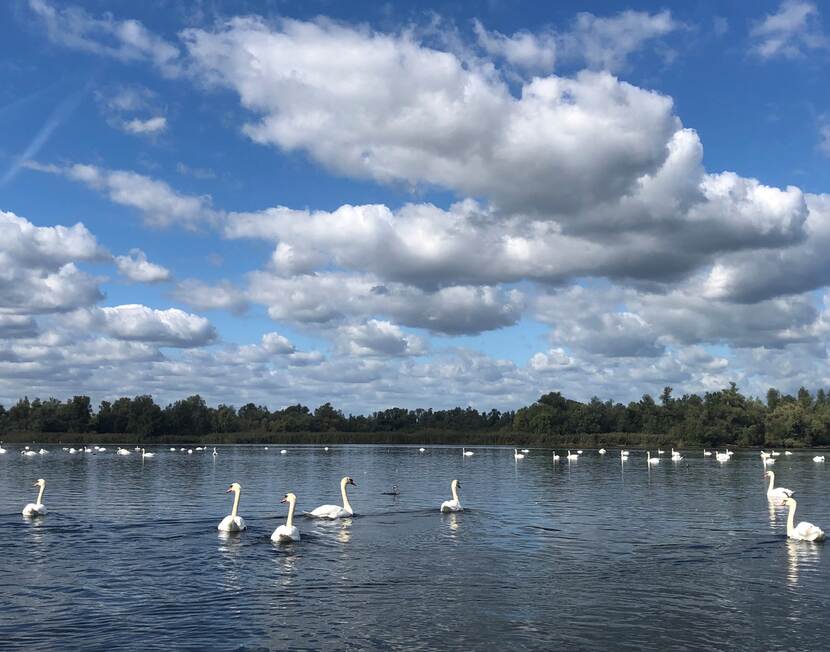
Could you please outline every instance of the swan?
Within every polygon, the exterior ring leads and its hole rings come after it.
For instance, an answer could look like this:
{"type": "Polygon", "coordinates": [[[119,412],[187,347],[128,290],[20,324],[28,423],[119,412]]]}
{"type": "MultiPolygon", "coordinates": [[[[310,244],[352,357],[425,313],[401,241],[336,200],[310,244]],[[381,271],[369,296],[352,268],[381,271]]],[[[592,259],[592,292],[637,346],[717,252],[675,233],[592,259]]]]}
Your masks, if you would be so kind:
{"type": "Polygon", "coordinates": [[[606,449],[602,448],[601,447],[598,451],[599,454],[602,455],[606,454],[606,449]]]}
{"type": "Polygon", "coordinates": [[[625,450],[621,450],[620,452],[620,456],[623,461],[627,460],[629,455],[629,451],[625,450]]]}
{"type": "Polygon", "coordinates": [[[817,455],[819,456],[814,456],[813,459],[814,462],[822,462],[822,464],[825,460],[825,456],[823,455],[817,455]]]}
{"type": "Polygon", "coordinates": [[[580,450],[577,450],[577,455],[579,455],[583,454],[583,450],[582,449],[578,449],[580,450]]]}
{"type": "Polygon", "coordinates": [[[182,447],[182,448],[179,449],[180,452],[185,452],[186,449],[182,447]]]}
{"type": "MultiPolygon", "coordinates": [[[[329,447],[327,445],[325,448],[324,446],[324,451],[328,452],[329,451],[329,447]]],[[[421,449],[422,451],[424,450],[422,449],[421,449]]]]}
{"type": "Polygon", "coordinates": [[[657,457],[651,457],[650,455],[650,451],[647,451],[647,463],[650,464],[658,464],[661,460],[657,457]]]}
{"type": "Polygon", "coordinates": [[[41,448],[38,452],[39,456],[40,455],[48,454],[48,451],[45,449],[41,448]]]}
{"type": "Polygon", "coordinates": [[[772,451],[771,452],[771,456],[775,457],[780,456],[780,452],[772,451]]]}
{"type": "Polygon", "coordinates": [[[196,447],[195,450],[198,451],[202,451],[204,450],[203,447],[196,447]]]}
{"type": "Polygon", "coordinates": [[[706,456],[711,456],[712,454],[712,452],[705,449],[703,451],[703,455],[706,456]]]}
{"type": "Polygon", "coordinates": [[[142,458],[151,458],[155,456],[155,452],[151,452],[147,453],[143,447],[141,450],[142,456],[142,458]]]}
{"type": "Polygon", "coordinates": [[[762,459],[766,459],[770,457],[770,454],[765,452],[766,451],[762,450],[760,451],[760,455],[762,459]]]}
{"type": "Polygon", "coordinates": [[[731,457],[734,453],[734,451],[731,451],[727,448],[725,452],[726,452],[727,455],[731,457]]]}
{"type": "Polygon", "coordinates": [[[764,475],[769,478],[769,483],[767,491],[767,496],[770,501],[783,501],[792,496],[793,491],[789,489],[781,487],[774,488],[775,474],[772,470],[766,471],[764,475]]]}
{"type": "Polygon", "coordinates": [[[794,517],[797,505],[796,499],[789,497],[785,499],[784,504],[789,507],[787,523],[787,536],[795,540],[812,541],[823,541],[825,537],[824,533],[819,527],[808,522],[800,522],[794,528],[794,517]]]}
{"type": "Polygon", "coordinates": [[[137,446],[133,449],[136,451],[140,451],[141,450],[139,446],[137,446]]]}
{"type": "Polygon", "coordinates": [[[771,457],[767,457],[762,460],[764,466],[771,465],[773,465],[776,461],[775,459],[771,457]]]}
{"type": "Polygon", "coordinates": [[[0,447],[0,454],[6,454],[6,449],[1,446],[0,447]]]}
{"type": "Polygon", "coordinates": [[[458,496],[458,489],[461,485],[457,479],[453,479],[451,483],[452,500],[443,501],[440,507],[440,511],[444,513],[464,511],[458,496]]]}
{"type": "Polygon", "coordinates": [[[658,448],[657,452],[659,456],[660,455],[665,454],[665,451],[661,449],[658,448]]]}
{"type": "Polygon", "coordinates": [[[425,452],[425,448],[424,447],[420,447],[419,450],[420,453],[425,452]]]}
{"type": "Polygon", "coordinates": [[[34,456],[38,454],[34,451],[30,450],[26,450],[21,453],[25,456],[34,456]]]}
{"type": "Polygon", "coordinates": [[[70,447],[68,451],[71,454],[75,454],[79,451],[73,447],[70,447]]]}
{"type": "Polygon", "coordinates": [[[514,456],[515,460],[524,459],[525,455],[524,453],[520,453],[518,450],[514,448],[514,456]]]}
{"type": "Polygon", "coordinates": [[[720,462],[724,462],[729,461],[730,457],[728,453],[724,453],[716,452],[716,460],[720,462]]]}
{"type": "Polygon", "coordinates": [[[312,517],[334,519],[345,517],[353,516],[354,512],[349,502],[346,490],[347,485],[357,486],[351,477],[346,476],[341,479],[340,484],[343,506],[326,504],[316,508],[307,514],[312,517]]]}
{"type": "Polygon", "coordinates": [[[471,451],[466,451],[466,449],[464,448],[462,448],[462,454],[465,456],[473,456],[475,452],[471,451]]]}
{"type": "Polygon", "coordinates": [[[241,493],[241,484],[234,482],[230,486],[225,493],[235,493],[231,515],[225,517],[219,524],[217,530],[225,532],[238,532],[246,529],[246,525],[244,519],[238,515],[238,509],[241,493]]]}
{"type": "Polygon", "coordinates": [[[283,455],[287,454],[288,451],[285,449],[281,449],[280,452],[281,455],[283,455]]]}
{"type": "Polygon", "coordinates": [[[785,451],[784,454],[786,456],[792,455],[792,452],[790,451],[785,451]]]}
{"type": "Polygon", "coordinates": [[[671,449],[671,457],[673,461],[678,461],[683,459],[679,451],[675,451],[672,447],[671,449]]]}
{"type": "Polygon", "coordinates": [[[555,453],[555,450],[552,455],[553,461],[557,461],[561,458],[560,457],[559,455],[555,453]]]}
{"type": "Polygon", "coordinates": [[[188,449],[187,452],[188,455],[193,454],[193,449],[188,449]]]}
{"type": "Polygon", "coordinates": [[[285,524],[280,526],[275,529],[271,536],[272,542],[281,543],[295,542],[300,540],[300,533],[297,527],[293,525],[293,519],[296,502],[296,494],[289,492],[282,498],[281,503],[286,503],[289,505],[288,512],[285,524]]]}
{"type": "Polygon", "coordinates": [[[116,452],[117,455],[121,455],[124,456],[129,455],[131,454],[129,450],[124,448],[118,448],[116,452]]]}
{"type": "Polygon", "coordinates": [[[566,459],[571,460],[577,460],[578,458],[578,454],[571,453],[571,452],[569,449],[568,452],[566,459]]]}
{"type": "MultiPolygon", "coordinates": [[[[212,456],[214,457],[218,456],[217,450],[214,446],[213,449],[212,456]]],[[[267,446],[266,449],[267,451],[267,446]]]]}
{"type": "Polygon", "coordinates": [[[176,448],[172,447],[168,450],[170,450],[170,452],[176,452],[176,448]]]}
{"type": "Polygon", "coordinates": [[[42,501],[46,483],[45,479],[38,479],[36,483],[33,486],[39,487],[39,492],[35,503],[30,503],[25,506],[22,511],[22,516],[40,516],[45,515],[47,511],[45,506],[42,501]]]}

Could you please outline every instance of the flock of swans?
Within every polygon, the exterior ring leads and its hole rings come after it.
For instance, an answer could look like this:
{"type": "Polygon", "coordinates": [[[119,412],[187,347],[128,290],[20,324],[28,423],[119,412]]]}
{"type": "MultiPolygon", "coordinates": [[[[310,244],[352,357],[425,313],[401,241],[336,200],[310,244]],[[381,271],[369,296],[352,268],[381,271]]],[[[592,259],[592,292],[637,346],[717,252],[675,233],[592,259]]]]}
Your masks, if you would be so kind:
{"type": "MultiPolygon", "coordinates": [[[[766,467],[773,465],[780,453],[776,451],[767,452],[762,450],[760,454],[765,471],[764,476],[769,479],[766,495],[770,503],[788,507],[787,536],[792,539],[812,542],[825,540],[825,533],[817,526],[808,522],[794,523],[797,504],[791,489],[775,486],[775,473],[766,467]]],[[[340,482],[342,505],[325,504],[303,514],[310,518],[334,520],[353,516],[355,512],[349,500],[347,486],[357,486],[352,477],[344,476],[340,482]]],[[[293,492],[287,492],[280,502],[289,505],[285,523],[276,528],[271,536],[271,540],[278,543],[298,542],[301,537],[294,520],[297,497],[293,492]]],[[[238,482],[233,482],[225,492],[234,494],[231,513],[221,520],[216,529],[223,532],[241,532],[247,528],[246,521],[238,514],[242,488],[238,482]]],[[[35,502],[26,504],[21,513],[27,517],[43,517],[47,511],[43,499],[47,481],[41,478],[33,485],[39,489],[35,502]]],[[[461,486],[459,479],[452,479],[450,486],[452,498],[441,503],[439,512],[446,513],[463,511],[458,491],[461,486]]],[[[107,452],[105,447],[96,446],[89,448],[85,446],[81,449],[67,448],[62,449],[71,454],[79,452],[107,452]]],[[[651,452],[646,450],[646,463],[648,467],[658,464],[665,451],[658,449],[658,457],[652,457],[651,452]]],[[[26,446],[20,453],[26,457],[49,454],[45,449],[35,451],[26,446]]],[[[728,462],[734,453],[727,449],[724,453],[715,451],[715,458],[720,462],[728,462]]],[[[513,453],[515,461],[522,460],[530,453],[529,449],[515,449],[513,453]]],[[[147,452],[144,448],[136,447],[133,452],[139,453],[142,460],[154,457],[155,453],[147,452]]],[[[578,450],[574,453],[568,449],[566,458],[569,462],[578,460],[584,451],[578,450]]],[[[683,460],[683,455],[671,448],[671,459],[675,462],[683,460]]],[[[630,452],[621,448],[620,459],[623,464],[629,460],[630,452]]],[[[133,454],[127,449],[119,447],[115,454],[124,456],[133,454]]],[[[462,447],[462,455],[466,458],[474,456],[475,452],[462,447]]],[[[814,462],[823,463],[825,458],[822,454],[812,457],[814,462]]],[[[554,451],[552,455],[553,462],[559,462],[560,456],[554,451]]],[[[193,453],[193,449],[179,448],[179,452],[193,453]]],[[[197,452],[207,452],[207,447],[195,447],[197,452]]],[[[712,452],[704,449],[703,454],[706,458],[712,456],[712,452]]],[[[398,495],[397,487],[393,485],[393,491],[386,495],[398,495]]],[[[597,451],[600,456],[608,452],[603,447],[597,451]]],[[[7,453],[0,442],[0,455],[7,453]]],[[[218,453],[214,446],[212,454],[215,460],[218,453]]],[[[287,454],[287,449],[281,449],[280,454],[287,454]]],[[[785,451],[783,455],[792,455],[791,451],[785,451]]],[[[419,453],[425,452],[425,448],[419,448],[419,453]]],[[[170,448],[170,452],[176,452],[177,448],[170,448]]]]}

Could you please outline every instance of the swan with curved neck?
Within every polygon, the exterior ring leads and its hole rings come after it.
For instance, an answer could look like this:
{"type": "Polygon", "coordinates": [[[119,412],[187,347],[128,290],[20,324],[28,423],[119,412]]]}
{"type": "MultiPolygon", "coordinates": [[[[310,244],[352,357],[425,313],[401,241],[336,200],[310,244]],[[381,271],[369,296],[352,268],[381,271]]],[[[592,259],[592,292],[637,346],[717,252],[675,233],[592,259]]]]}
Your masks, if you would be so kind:
{"type": "Polygon", "coordinates": [[[289,507],[285,524],[277,527],[271,536],[271,541],[279,543],[285,543],[300,541],[300,533],[297,527],[293,525],[293,520],[296,503],[296,494],[289,492],[282,498],[281,503],[287,503],[289,507]]]}
{"type": "Polygon", "coordinates": [[[769,500],[778,502],[783,501],[792,496],[793,491],[789,489],[781,487],[774,487],[775,475],[773,471],[770,470],[765,472],[765,476],[769,478],[769,483],[767,491],[767,496],[769,500]]]}
{"type": "Polygon", "coordinates": [[[225,517],[218,526],[218,530],[226,532],[238,532],[246,529],[246,525],[244,519],[238,515],[238,510],[241,494],[241,484],[234,482],[230,486],[225,493],[235,493],[231,514],[225,517]]]}
{"type": "Polygon", "coordinates": [[[47,511],[45,506],[42,501],[46,483],[45,479],[38,479],[34,486],[39,487],[38,495],[35,503],[30,503],[25,506],[22,511],[22,515],[27,516],[40,516],[45,515],[47,511]]]}
{"type": "Polygon", "coordinates": [[[783,503],[789,507],[787,523],[787,536],[792,539],[806,541],[820,541],[824,540],[825,536],[824,532],[817,526],[808,522],[799,522],[797,526],[794,526],[794,517],[797,505],[796,499],[789,497],[783,503]]]}
{"type": "Polygon", "coordinates": [[[440,507],[440,511],[444,513],[464,511],[458,495],[458,489],[461,485],[457,479],[453,479],[451,483],[452,500],[443,501],[440,507]]]}
{"type": "Polygon", "coordinates": [[[340,485],[343,504],[342,507],[338,505],[323,505],[314,509],[307,515],[317,518],[322,518],[335,519],[353,516],[354,512],[350,504],[346,490],[347,485],[357,486],[351,477],[346,476],[341,479],[340,485]]]}
{"type": "Polygon", "coordinates": [[[524,453],[520,453],[518,450],[514,448],[514,458],[518,460],[519,459],[524,459],[525,455],[524,453]]]}
{"type": "Polygon", "coordinates": [[[650,455],[650,451],[647,451],[647,463],[650,464],[658,464],[661,460],[657,457],[651,457],[650,455]]]}

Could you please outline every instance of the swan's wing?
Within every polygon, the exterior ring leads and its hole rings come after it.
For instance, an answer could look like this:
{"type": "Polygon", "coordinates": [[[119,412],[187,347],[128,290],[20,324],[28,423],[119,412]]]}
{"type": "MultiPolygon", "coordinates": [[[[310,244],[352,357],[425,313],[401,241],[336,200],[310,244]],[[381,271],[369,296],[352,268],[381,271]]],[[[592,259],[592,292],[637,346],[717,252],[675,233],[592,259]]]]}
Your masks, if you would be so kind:
{"type": "Polygon", "coordinates": [[[824,533],[820,528],[808,522],[800,522],[795,529],[796,534],[801,538],[811,541],[819,540],[824,538],[824,533]]]}
{"type": "Polygon", "coordinates": [[[307,515],[317,518],[336,518],[342,508],[337,505],[322,505],[307,513],[307,515]]]}

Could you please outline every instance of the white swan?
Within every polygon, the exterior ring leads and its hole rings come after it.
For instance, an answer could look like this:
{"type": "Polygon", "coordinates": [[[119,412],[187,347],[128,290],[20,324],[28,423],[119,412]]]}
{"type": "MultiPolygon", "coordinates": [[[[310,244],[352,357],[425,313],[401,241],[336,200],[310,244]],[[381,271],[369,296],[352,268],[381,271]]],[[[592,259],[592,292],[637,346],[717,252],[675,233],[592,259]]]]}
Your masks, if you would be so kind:
{"type": "Polygon", "coordinates": [[[583,454],[583,450],[582,449],[578,449],[577,452],[578,456],[579,455],[583,454]]]}
{"type": "Polygon", "coordinates": [[[514,448],[514,456],[515,460],[524,459],[525,455],[524,453],[520,453],[518,450],[514,448]]]}
{"type": "Polygon", "coordinates": [[[176,452],[177,449],[173,447],[169,448],[170,452],[176,452]]]}
{"type": "Polygon", "coordinates": [[[760,451],[760,455],[762,459],[766,459],[770,457],[770,454],[765,452],[766,451],[762,450],[760,451]]]}
{"type": "Polygon", "coordinates": [[[147,453],[144,448],[141,449],[142,457],[143,458],[151,458],[155,456],[155,453],[151,452],[147,453]]]}
{"type": "MultiPolygon", "coordinates": [[[[214,457],[218,456],[218,453],[215,447],[213,447],[213,449],[212,456],[214,457]]],[[[267,446],[266,449],[267,451],[267,446]]]]}
{"type": "Polygon", "coordinates": [[[466,451],[466,449],[464,448],[462,448],[462,452],[463,456],[473,456],[475,452],[471,451],[466,451]]]}
{"type": "Polygon", "coordinates": [[[771,457],[767,457],[762,460],[764,466],[771,465],[775,464],[776,460],[775,459],[771,457]]]}
{"type": "Polygon", "coordinates": [[[0,454],[6,454],[7,450],[1,446],[0,447],[0,454]]]}
{"type": "Polygon", "coordinates": [[[42,501],[46,483],[45,479],[38,479],[36,483],[33,486],[39,487],[38,495],[35,503],[30,503],[25,506],[22,511],[22,516],[40,516],[45,515],[47,511],[45,506],[42,501]]]}
{"type": "Polygon", "coordinates": [[[712,452],[705,449],[703,451],[703,455],[706,456],[711,456],[712,454],[712,452]]]}
{"type": "Polygon", "coordinates": [[[424,447],[420,447],[419,450],[420,453],[425,452],[425,448],[424,447]]]}
{"type": "Polygon", "coordinates": [[[40,455],[48,454],[48,451],[45,449],[41,448],[38,452],[39,456],[40,455]]]}
{"type": "Polygon", "coordinates": [[[774,457],[780,456],[780,452],[777,452],[773,450],[770,454],[774,457]]]}
{"type": "Polygon", "coordinates": [[[218,525],[218,530],[226,532],[238,532],[246,529],[246,525],[244,519],[238,515],[238,509],[241,493],[241,484],[233,482],[225,493],[235,493],[231,514],[225,517],[218,525]]]}
{"type": "Polygon", "coordinates": [[[817,455],[812,458],[814,462],[822,462],[822,464],[825,460],[825,456],[823,455],[817,455]]]}
{"type": "Polygon", "coordinates": [[[651,457],[650,455],[650,451],[647,451],[647,463],[650,464],[658,464],[661,460],[657,457],[651,457]]]}
{"type": "Polygon", "coordinates": [[[657,452],[659,456],[660,455],[665,454],[665,451],[661,449],[658,448],[657,452]]]}
{"type": "MultiPolygon", "coordinates": [[[[329,451],[329,447],[327,445],[325,448],[324,446],[324,451],[328,452],[329,451]]],[[[421,449],[422,451],[424,450],[422,449],[421,449]]]]}
{"type": "Polygon", "coordinates": [[[529,449],[522,449],[522,453],[528,454],[529,453],[529,449]]]}
{"type": "Polygon", "coordinates": [[[629,455],[629,451],[625,450],[620,450],[620,456],[622,461],[626,461],[628,459],[629,455]]]}
{"type": "Polygon", "coordinates": [[[280,526],[275,529],[271,536],[272,542],[281,543],[295,542],[300,540],[300,533],[297,527],[293,525],[293,519],[296,502],[296,495],[289,492],[283,498],[280,502],[289,504],[288,512],[285,524],[280,526]]]}
{"type": "Polygon", "coordinates": [[[460,502],[458,494],[458,489],[461,485],[457,479],[453,479],[451,485],[452,499],[442,502],[439,510],[444,513],[464,511],[460,502]]]}
{"type": "Polygon", "coordinates": [[[672,447],[671,452],[671,459],[674,461],[679,461],[683,459],[683,458],[679,451],[675,451],[672,447]]]}
{"type": "Polygon", "coordinates": [[[598,451],[599,454],[602,455],[606,454],[606,449],[602,448],[601,447],[598,451]]]}
{"type": "Polygon", "coordinates": [[[785,451],[784,454],[786,456],[787,456],[794,454],[790,451],[785,451]]]}
{"type": "Polygon", "coordinates": [[[578,454],[571,453],[571,452],[569,449],[567,454],[566,459],[571,460],[577,460],[579,456],[578,454]]]}
{"type": "Polygon", "coordinates": [[[187,452],[187,454],[193,454],[193,449],[188,449],[187,452]]]}
{"type": "Polygon", "coordinates": [[[792,496],[793,492],[789,489],[781,487],[774,488],[775,475],[773,471],[770,470],[765,472],[765,476],[769,478],[769,483],[767,491],[767,496],[770,501],[783,501],[792,496]]]}
{"type": "Polygon", "coordinates": [[[554,451],[552,455],[553,462],[554,461],[558,461],[560,458],[560,456],[554,451]]]}
{"type": "Polygon", "coordinates": [[[288,453],[287,449],[281,449],[280,452],[281,455],[284,455],[288,453]]]}
{"type": "Polygon", "coordinates": [[[30,450],[24,450],[23,452],[22,450],[22,455],[27,456],[34,456],[38,454],[34,451],[30,450]]]}
{"type": "Polygon", "coordinates": [[[79,451],[73,447],[70,447],[68,451],[70,455],[71,454],[75,454],[79,451]]]}
{"type": "Polygon", "coordinates": [[[128,449],[122,448],[118,448],[116,452],[117,455],[126,456],[131,454],[131,453],[128,449]]]}
{"type": "Polygon", "coordinates": [[[334,519],[353,516],[354,512],[349,502],[346,490],[347,485],[357,486],[351,477],[346,476],[342,478],[340,484],[343,506],[326,504],[316,508],[307,514],[312,517],[334,519]]]}
{"type": "Polygon", "coordinates": [[[824,540],[825,536],[824,532],[817,526],[808,522],[799,522],[797,526],[794,526],[794,517],[797,504],[796,500],[789,496],[783,503],[789,507],[787,523],[787,536],[792,539],[807,541],[820,541],[824,540]]]}
{"type": "Polygon", "coordinates": [[[731,451],[727,448],[725,452],[726,452],[727,455],[731,457],[734,453],[734,451],[731,451]]]}
{"type": "Polygon", "coordinates": [[[730,460],[730,455],[727,453],[723,453],[717,452],[716,455],[716,460],[720,462],[725,462],[730,460]]]}

